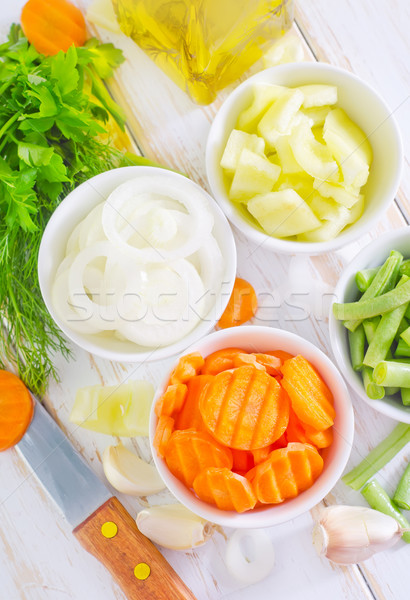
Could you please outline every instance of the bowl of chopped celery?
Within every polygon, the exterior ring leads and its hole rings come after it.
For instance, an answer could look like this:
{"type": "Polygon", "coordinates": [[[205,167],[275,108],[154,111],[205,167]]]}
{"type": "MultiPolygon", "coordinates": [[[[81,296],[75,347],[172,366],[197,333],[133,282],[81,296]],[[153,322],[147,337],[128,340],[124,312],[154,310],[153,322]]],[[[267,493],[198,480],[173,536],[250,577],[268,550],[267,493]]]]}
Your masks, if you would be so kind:
{"type": "Polygon", "coordinates": [[[206,157],[207,175],[213,195],[230,221],[255,243],[278,252],[318,254],[331,251],[350,243],[369,231],[393,200],[399,184],[403,158],[402,144],[399,131],[391,111],[375,90],[353,74],[327,64],[317,63],[294,63],[271,68],[257,74],[241,84],[227,99],[214,119],[208,138],[206,157]]]}
{"type": "Polygon", "coordinates": [[[365,247],[346,267],[335,289],[336,301],[331,308],[329,320],[331,345],[338,365],[351,387],[367,404],[382,413],[401,422],[410,423],[410,227],[384,234],[365,247]]]}

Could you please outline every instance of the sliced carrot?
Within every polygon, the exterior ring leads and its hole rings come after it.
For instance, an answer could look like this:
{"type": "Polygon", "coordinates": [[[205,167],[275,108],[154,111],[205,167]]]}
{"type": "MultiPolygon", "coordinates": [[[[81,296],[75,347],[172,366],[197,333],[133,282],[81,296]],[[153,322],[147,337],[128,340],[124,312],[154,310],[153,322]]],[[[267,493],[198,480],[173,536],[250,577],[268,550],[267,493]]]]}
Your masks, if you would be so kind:
{"type": "Polygon", "coordinates": [[[335,413],[332,394],[321,377],[310,363],[303,356],[299,355],[291,359],[285,361],[281,368],[283,376],[281,383],[288,393],[292,404],[292,408],[300,420],[304,423],[320,431],[328,428],[333,425],[335,413]]]}
{"type": "Polygon", "coordinates": [[[321,473],[323,468],[323,460],[316,449],[309,444],[289,443],[287,447],[273,451],[266,461],[258,465],[247,474],[247,478],[251,481],[257,499],[264,504],[275,504],[296,496],[310,487],[321,473]]]}
{"type": "Polygon", "coordinates": [[[192,428],[198,431],[206,430],[199,409],[199,403],[202,395],[213,378],[211,375],[197,375],[199,376],[192,377],[186,384],[188,392],[182,409],[176,417],[175,429],[182,430],[192,428]]]}
{"type": "Polygon", "coordinates": [[[23,436],[29,425],[32,419],[34,411],[34,402],[27,388],[17,376],[5,370],[0,370],[0,451],[3,451],[17,444],[23,436]]]}
{"type": "Polygon", "coordinates": [[[236,472],[241,472],[247,473],[254,465],[253,453],[249,451],[242,450],[232,449],[233,463],[232,469],[236,472]]]}
{"type": "Polygon", "coordinates": [[[187,395],[188,387],[184,384],[174,384],[168,386],[163,395],[158,400],[155,407],[155,413],[158,417],[162,415],[175,416],[175,414],[180,412],[184,404],[187,395]]]}
{"type": "Polygon", "coordinates": [[[305,430],[304,426],[298,418],[298,417],[291,407],[289,415],[289,420],[285,435],[288,443],[291,442],[309,443],[305,430]]]}
{"type": "Polygon", "coordinates": [[[251,319],[255,315],[258,305],[255,291],[251,284],[245,280],[236,277],[233,290],[227,306],[218,323],[219,327],[223,329],[240,325],[251,319]]]}
{"type": "Polygon", "coordinates": [[[195,479],[193,484],[194,490],[199,498],[204,501],[215,505],[222,510],[242,512],[252,509],[256,503],[256,498],[251,485],[246,478],[233,472],[226,468],[209,468],[202,471],[195,479]]]}
{"type": "Polygon", "coordinates": [[[177,365],[171,374],[170,379],[170,384],[185,383],[194,376],[198,375],[200,371],[204,364],[204,360],[199,352],[195,352],[181,357],[177,365]]]}
{"type": "Polygon", "coordinates": [[[173,431],[174,427],[174,420],[171,416],[163,415],[159,417],[157,425],[153,442],[153,445],[157,452],[160,457],[164,458],[167,446],[173,431]]]}
{"type": "Polygon", "coordinates": [[[56,54],[61,50],[66,52],[71,45],[82,46],[86,39],[86,28],[84,18],[80,10],[67,0],[28,0],[22,9],[21,18],[21,24],[26,37],[39,53],[47,55],[52,55],[56,54]]]}
{"type": "Polygon", "coordinates": [[[263,353],[256,353],[255,356],[258,363],[264,366],[268,374],[274,376],[281,375],[279,368],[283,363],[280,357],[263,353]]]}
{"type": "Polygon", "coordinates": [[[256,465],[266,460],[272,451],[281,448],[286,447],[287,444],[286,435],[282,433],[282,436],[272,444],[268,446],[263,448],[257,449],[251,451],[254,459],[254,464],[256,465]]]}
{"type": "Polygon", "coordinates": [[[272,351],[266,351],[265,354],[276,357],[277,358],[281,360],[282,364],[287,360],[294,358],[294,355],[282,350],[274,350],[272,351]]]}
{"type": "Polygon", "coordinates": [[[235,368],[237,367],[250,365],[259,370],[266,372],[266,368],[259,362],[257,360],[255,354],[241,353],[234,356],[233,361],[233,365],[235,368]]]}
{"type": "Polygon", "coordinates": [[[251,450],[265,447],[277,440],[284,432],[288,424],[289,412],[289,400],[287,395],[276,380],[265,372],[256,369],[252,366],[243,366],[230,371],[225,371],[215,376],[206,389],[200,400],[199,406],[202,418],[207,428],[216,439],[223,444],[232,448],[243,450],[251,450]]]}
{"type": "Polygon", "coordinates": [[[312,444],[319,449],[327,448],[332,444],[333,440],[333,428],[331,427],[325,430],[319,431],[305,424],[305,434],[307,438],[308,442],[312,444]]]}
{"type": "Polygon", "coordinates": [[[234,368],[234,357],[238,354],[244,353],[244,350],[237,348],[227,348],[216,351],[205,358],[204,366],[201,371],[202,374],[206,374],[215,375],[223,371],[234,368]]]}
{"type": "Polygon", "coordinates": [[[192,487],[193,482],[197,475],[203,470],[209,467],[225,467],[231,470],[233,462],[232,454],[229,448],[224,447],[219,444],[207,432],[197,432],[193,430],[175,430],[171,436],[166,448],[165,460],[170,471],[188,487],[192,487]]]}

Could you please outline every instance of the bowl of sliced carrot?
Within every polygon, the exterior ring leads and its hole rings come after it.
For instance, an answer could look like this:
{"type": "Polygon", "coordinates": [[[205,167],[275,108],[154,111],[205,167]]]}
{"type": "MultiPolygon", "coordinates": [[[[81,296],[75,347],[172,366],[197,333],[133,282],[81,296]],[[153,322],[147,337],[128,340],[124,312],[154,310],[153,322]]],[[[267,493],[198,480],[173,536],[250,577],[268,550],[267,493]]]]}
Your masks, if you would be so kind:
{"type": "Polygon", "coordinates": [[[327,356],[310,342],[293,333],[268,327],[241,326],[212,333],[189,348],[166,376],[154,399],[150,421],[150,440],[155,464],[166,485],[179,501],[195,513],[210,521],[224,526],[248,528],[273,526],[301,515],[323,499],[340,478],[349,457],[353,441],[354,419],[350,397],[342,377],[327,356]]]}

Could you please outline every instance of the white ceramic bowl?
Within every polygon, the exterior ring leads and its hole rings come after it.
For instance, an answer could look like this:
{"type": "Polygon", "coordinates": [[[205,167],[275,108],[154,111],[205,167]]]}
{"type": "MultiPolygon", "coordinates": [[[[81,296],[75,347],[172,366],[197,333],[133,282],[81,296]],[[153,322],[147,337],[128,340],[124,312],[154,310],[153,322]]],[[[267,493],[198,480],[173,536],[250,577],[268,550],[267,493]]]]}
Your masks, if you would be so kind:
{"type": "MultiPolygon", "coordinates": [[[[353,302],[360,296],[355,283],[356,272],[362,269],[380,266],[387,258],[391,250],[395,249],[401,252],[405,258],[410,258],[410,226],[405,228],[385,233],[361,250],[357,256],[350,262],[342,273],[334,292],[336,302],[353,302]]],[[[331,307],[329,318],[330,338],[333,352],[338,366],[351,387],[369,406],[393,419],[410,424],[410,407],[403,405],[399,398],[387,397],[381,400],[371,400],[365,392],[360,373],[354,371],[351,365],[347,331],[342,322],[335,319],[331,307]]]]}
{"type": "Polygon", "coordinates": [[[152,445],[157,421],[154,409],[156,401],[163,393],[169,380],[170,372],[167,373],[155,396],[150,417],[150,441],[155,464],[166,485],[179,501],[195,513],[212,522],[225,526],[236,528],[250,528],[267,527],[282,523],[297,517],[310,509],[324,498],[333,487],[341,476],[351,452],[354,430],[354,420],[353,411],[348,391],[341,375],[326,355],[311,343],[293,333],[268,327],[256,326],[241,326],[212,333],[191,346],[186,352],[199,351],[204,357],[220,349],[230,347],[239,347],[252,352],[280,349],[296,354],[300,353],[316,367],[323,377],[333,394],[336,413],[334,428],[334,441],[324,454],[324,470],[312,487],[295,498],[278,505],[255,509],[241,514],[229,511],[223,511],[198,499],[191,491],[170,472],[164,460],[159,457],[152,445]]]}
{"type": "Polygon", "coordinates": [[[181,352],[212,329],[225,308],[233,288],[236,272],[236,250],[232,232],[224,215],[212,198],[199,186],[185,177],[174,172],[152,167],[133,166],[110,170],[94,177],[79,186],[65,198],[53,214],[45,230],[40,246],[38,262],[38,272],[40,287],[45,304],[54,320],[68,338],[87,351],[110,360],[126,362],[138,362],[162,359],[181,352]],[[95,206],[106,198],[118,186],[128,180],[149,175],[154,178],[162,177],[168,179],[170,188],[176,180],[181,186],[181,181],[193,196],[202,196],[207,202],[214,219],[213,234],[219,245],[225,261],[222,289],[215,296],[214,303],[208,314],[187,336],[172,344],[155,350],[129,342],[101,336],[86,335],[73,330],[61,319],[54,309],[51,299],[51,291],[56,271],[64,256],[67,239],[74,228],[95,206]]]}
{"type": "Polygon", "coordinates": [[[369,231],[374,223],[379,220],[393,199],[399,186],[402,169],[403,157],[402,143],[398,127],[392,112],[375,90],[351,73],[324,63],[293,63],[270,68],[251,77],[236,88],[222,105],[213,122],[208,138],[206,153],[207,176],[213,195],[230,221],[251,240],[258,245],[263,243],[264,247],[277,252],[318,254],[332,251],[354,241],[369,231]],[[290,241],[283,240],[269,236],[243,216],[229,199],[220,162],[226,142],[240,114],[252,101],[252,86],[256,83],[269,83],[293,87],[305,84],[325,84],[336,85],[338,89],[338,101],[337,106],[343,108],[354,122],[368,135],[373,151],[373,158],[368,182],[364,190],[366,201],[364,213],[360,219],[334,239],[327,242],[313,243],[290,241]]]}

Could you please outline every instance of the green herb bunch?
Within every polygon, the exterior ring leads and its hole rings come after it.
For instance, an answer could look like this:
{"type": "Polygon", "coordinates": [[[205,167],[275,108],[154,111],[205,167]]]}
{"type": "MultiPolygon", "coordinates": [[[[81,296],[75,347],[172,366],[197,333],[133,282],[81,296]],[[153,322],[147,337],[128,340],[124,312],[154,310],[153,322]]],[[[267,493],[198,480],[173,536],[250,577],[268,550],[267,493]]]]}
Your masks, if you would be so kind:
{"type": "Polygon", "coordinates": [[[7,42],[0,46],[0,309],[3,322],[0,328],[0,354],[4,361],[15,361],[23,381],[36,393],[41,395],[45,390],[49,376],[58,377],[53,362],[53,354],[59,351],[68,356],[70,347],[50,316],[42,300],[37,275],[37,256],[42,235],[49,218],[64,196],[81,182],[103,171],[130,163],[120,152],[101,140],[99,136],[105,134],[110,113],[121,127],[124,122],[122,112],[109,95],[102,81],[123,61],[122,53],[111,44],[102,44],[93,38],[80,48],[71,47],[67,52],[48,57],[39,54],[24,36],[20,27],[12,25],[7,42]]]}

